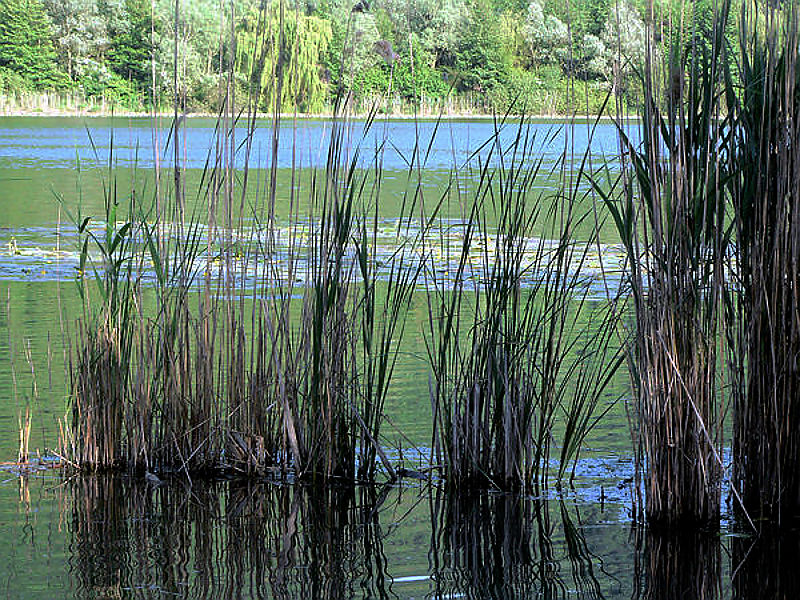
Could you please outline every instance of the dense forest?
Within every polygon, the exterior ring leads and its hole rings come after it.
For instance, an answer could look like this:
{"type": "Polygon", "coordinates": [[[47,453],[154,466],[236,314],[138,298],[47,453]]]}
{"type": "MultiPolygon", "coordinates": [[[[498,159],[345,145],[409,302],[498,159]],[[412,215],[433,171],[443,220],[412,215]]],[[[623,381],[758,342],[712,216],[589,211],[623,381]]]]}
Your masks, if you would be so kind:
{"type": "Polygon", "coordinates": [[[713,0],[377,0],[81,0],[0,0],[0,94],[6,98],[33,93],[78,94],[87,101],[98,98],[121,109],[137,110],[171,106],[175,100],[187,111],[216,111],[231,84],[244,93],[258,91],[259,110],[274,109],[279,94],[281,109],[312,113],[329,112],[335,99],[346,93],[361,108],[383,95],[393,111],[444,110],[455,112],[489,112],[509,108],[542,114],[563,113],[577,106],[589,113],[597,112],[610,91],[622,94],[636,85],[635,70],[644,58],[647,23],[667,42],[671,25],[702,11],[711,14],[713,0]],[[277,70],[282,71],[284,84],[275,85],[277,70]]]}

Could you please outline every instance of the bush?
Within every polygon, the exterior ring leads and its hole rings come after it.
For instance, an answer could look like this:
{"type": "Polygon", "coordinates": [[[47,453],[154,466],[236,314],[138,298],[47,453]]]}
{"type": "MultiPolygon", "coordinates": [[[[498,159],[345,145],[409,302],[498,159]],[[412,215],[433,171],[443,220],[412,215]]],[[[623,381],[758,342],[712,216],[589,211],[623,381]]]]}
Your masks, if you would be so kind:
{"type": "Polygon", "coordinates": [[[91,61],[91,64],[84,65],[83,74],[78,83],[87,98],[104,98],[109,103],[130,109],[138,109],[143,106],[135,83],[124,79],[104,65],[91,61]]]}
{"type": "Polygon", "coordinates": [[[512,112],[540,115],[563,115],[575,113],[599,114],[608,92],[608,84],[598,81],[585,81],[564,76],[560,67],[554,65],[540,67],[532,71],[512,69],[506,82],[492,90],[490,97],[494,109],[502,113],[512,107],[512,112]]]}
{"type": "Polygon", "coordinates": [[[426,56],[421,53],[414,55],[414,65],[412,69],[410,56],[406,53],[395,62],[393,75],[390,65],[383,63],[365,70],[357,75],[354,84],[356,92],[360,97],[386,93],[389,89],[390,77],[393,95],[398,95],[405,100],[413,102],[418,101],[423,97],[431,99],[440,99],[446,96],[450,88],[444,77],[443,73],[430,66],[426,56]]]}
{"type": "Polygon", "coordinates": [[[0,93],[7,94],[16,94],[29,90],[23,77],[14,71],[4,67],[0,67],[0,93]]]}

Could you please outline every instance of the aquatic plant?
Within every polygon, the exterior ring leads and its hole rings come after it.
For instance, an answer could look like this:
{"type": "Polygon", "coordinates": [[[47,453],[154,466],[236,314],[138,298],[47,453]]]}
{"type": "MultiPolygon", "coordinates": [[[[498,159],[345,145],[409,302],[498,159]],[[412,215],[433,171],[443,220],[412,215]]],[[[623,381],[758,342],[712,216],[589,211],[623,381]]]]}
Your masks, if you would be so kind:
{"type": "Polygon", "coordinates": [[[595,330],[586,333],[585,313],[591,313],[590,280],[583,271],[595,237],[585,241],[573,240],[576,225],[592,216],[579,191],[586,172],[582,169],[565,181],[556,176],[558,188],[550,194],[536,189],[535,182],[541,175],[542,159],[537,147],[549,140],[538,140],[523,120],[510,144],[504,148],[499,131],[508,125],[500,120],[496,135],[485,144],[489,154],[477,166],[474,188],[463,192],[457,179],[452,189],[464,206],[464,222],[450,226],[458,235],[458,248],[441,239],[439,246],[452,255],[453,271],[448,273],[433,259],[427,268],[429,319],[426,341],[432,373],[431,398],[434,418],[433,459],[452,488],[492,487],[502,489],[530,489],[548,486],[549,464],[555,429],[562,419],[567,426],[557,478],[562,479],[592,425],[597,404],[619,363],[613,342],[616,322],[613,304],[601,304],[595,330]]]}
{"type": "MultiPolygon", "coordinates": [[[[247,114],[237,114],[234,88],[229,89],[209,148],[194,209],[187,213],[187,187],[182,166],[185,121],[178,95],[165,155],[171,157],[170,172],[156,159],[154,196],[145,200],[134,182],[130,191],[118,190],[110,157],[102,232],[95,231],[93,219],[73,214],[80,246],[80,291],[86,303],[74,344],[72,395],[73,420],[65,455],[82,469],[125,468],[138,473],[178,471],[188,476],[220,471],[262,475],[269,472],[306,479],[375,479],[378,460],[391,479],[395,474],[380,444],[383,409],[404,328],[406,308],[417,281],[412,240],[398,227],[391,254],[377,259],[382,152],[376,149],[371,169],[363,167],[359,142],[346,112],[332,119],[327,161],[300,186],[297,165],[292,164],[289,214],[298,224],[301,209],[306,216],[305,224],[281,229],[275,217],[277,142],[282,128],[277,112],[272,122],[272,152],[268,183],[249,195],[259,87],[245,102],[247,114]]],[[[362,141],[370,134],[376,110],[361,128],[362,141]]],[[[277,66],[273,78],[284,76],[277,66]]]]}
{"type": "Polygon", "coordinates": [[[744,507],[752,516],[783,520],[797,516],[800,506],[800,374],[796,361],[800,350],[800,301],[797,294],[800,275],[800,224],[797,217],[800,207],[800,158],[797,140],[800,129],[800,62],[797,55],[800,44],[800,11],[794,3],[779,5],[749,3],[744,7],[738,35],[740,62],[729,67],[726,93],[733,117],[730,140],[731,164],[730,192],[736,231],[737,298],[733,308],[737,326],[735,336],[737,352],[733,359],[737,375],[735,390],[733,441],[734,465],[734,488],[740,491],[744,507]]]}
{"type": "Polygon", "coordinates": [[[719,346],[726,289],[725,269],[729,235],[726,222],[723,153],[728,125],[722,93],[729,2],[717,2],[709,39],[695,21],[672,24],[689,44],[675,43],[665,58],[652,43],[642,75],[645,98],[637,142],[624,121],[618,121],[624,174],[615,195],[598,186],[628,253],[635,330],[630,350],[631,373],[638,402],[634,425],[644,457],[645,510],[648,521],[665,525],[700,522],[719,523],[723,419],[719,346]]]}

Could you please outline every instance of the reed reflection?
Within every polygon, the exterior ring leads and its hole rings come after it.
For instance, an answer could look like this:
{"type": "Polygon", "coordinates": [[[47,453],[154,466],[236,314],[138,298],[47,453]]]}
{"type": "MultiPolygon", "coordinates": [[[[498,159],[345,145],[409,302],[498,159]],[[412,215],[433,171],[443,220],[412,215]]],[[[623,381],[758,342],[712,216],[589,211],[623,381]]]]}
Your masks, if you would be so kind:
{"type": "Polygon", "coordinates": [[[722,598],[722,572],[721,565],[722,545],[717,531],[691,530],[666,531],[659,529],[649,529],[640,534],[638,558],[640,584],[634,598],[645,600],[716,600],[722,598]]]}
{"type": "Polygon", "coordinates": [[[571,510],[563,503],[503,494],[486,494],[457,497],[438,493],[432,499],[433,528],[431,555],[432,588],[430,597],[434,599],[460,597],[480,599],[536,598],[541,599],[572,597],[589,598],[603,598],[599,577],[604,577],[599,560],[591,552],[571,510]]]}
{"type": "Polygon", "coordinates": [[[757,539],[743,538],[734,538],[732,542],[732,583],[734,600],[751,600],[755,599],[794,600],[800,597],[800,530],[788,529],[782,531],[776,530],[763,531],[757,539]]]}
{"type": "Polygon", "coordinates": [[[321,489],[263,484],[223,482],[191,486],[181,481],[158,485],[111,477],[82,478],[70,483],[72,561],[70,566],[77,598],[109,598],[163,595],[196,599],[293,598],[335,599],[353,597],[386,599],[391,595],[383,546],[384,536],[379,517],[387,497],[376,488],[328,487],[321,489]]]}

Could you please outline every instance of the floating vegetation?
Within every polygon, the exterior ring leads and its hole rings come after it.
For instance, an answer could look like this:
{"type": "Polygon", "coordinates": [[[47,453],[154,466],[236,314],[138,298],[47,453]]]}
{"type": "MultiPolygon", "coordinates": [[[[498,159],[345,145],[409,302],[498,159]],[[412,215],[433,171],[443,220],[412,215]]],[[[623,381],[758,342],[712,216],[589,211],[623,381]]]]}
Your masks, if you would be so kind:
{"type": "MultiPolygon", "coordinates": [[[[287,285],[290,273],[297,288],[309,285],[311,274],[310,254],[314,236],[320,224],[300,219],[294,223],[285,225],[277,224],[270,233],[259,227],[245,227],[228,235],[236,247],[226,250],[219,239],[210,246],[207,228],[196,225],[192,230],[199,236],[197,244],[201,249],[188,269],[196,275],[191,283],[192,290],[198,291],[205,276],[217,281],[228,259],[245,280],[245,291],[257,286],[278,288],[287,285]],[[272,268],[266,270],[252,261],[258,247],[263,248],[269,240],[272,268]]],[[[466,235],[470,236],[470,254],[467,260],[469,278],[465,285],[480,288],[492,277],[483,271],[486,264],[482,256],[485,249],[504,243],[502,236],[487,232],[467,232],[468,226],[460,220],[446,219],[424,226],[417,220],[383,219],[373,233],[375,241],[371,258],[376,270],[376,280],[386,282],[390,279],[392,258],[406,246],[411,246],[425,231],[426,245],[407,253],[402,268],[417,273],[425,261],[442,277],[436,283],[453,287],[458,269],[458,258],[466,235]]],[[[0,279],[62,281],[87,275],[80,267],[81,253],[75,250],[41,248],[36,238],[57,236],[56,231],[42,229],[29,243],[19,242],[12,236],[14,250],[0,256],[0,279]]],[[[619,293],[626,260],[625,247],[616,243],[591,243],[575,241],[582,254],[573,256],[567,268],[569,273],[594,282],[593,298],[600,299],[619,293]]],[[[532,287],[547,277],[541,263],[541,254],[557,254],[559,240],[530,236],[517,242],[523,273],[519,282],[523,289],[532,287]]],[[[155,288],[158,282],[154,262],[146,255],[141,262],[140,283],[146,287],[155,288]]],[[[351,239],[345,247],[344,258],[350,265],[358,261],[356,241],[351,239]]],[[[102,254],[87,247],[86,264],[102,266],[102,254]]],[[[77,245],[77,237],[69,232],[58,232],[61,244],[71,248],[77,245]]],[[[160,237],[173,237],[166,232],[176,232],[180,229],[176,223],[159,224],[160,237]]],[[[142,248],[148,243],[143,229],[135,242],[142,248]]],[[[428,280],[420,274],[415,282],[418,287],[425,288],[428,280]]],[[[92,230],[98,232],[106,225],[91,221],[92,230]]],[[[120,229],[126,223],[118,221],[115,226],[120,229]]]]}

